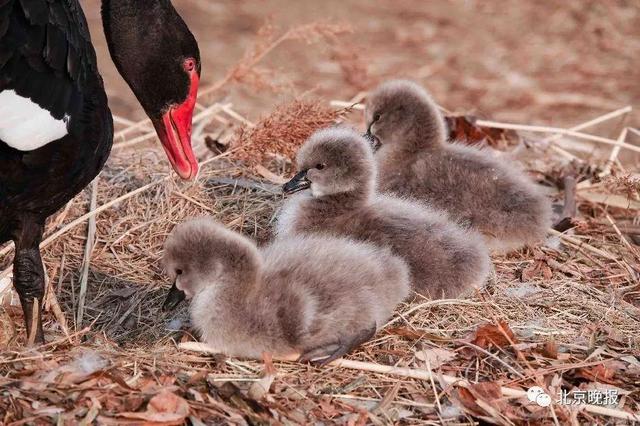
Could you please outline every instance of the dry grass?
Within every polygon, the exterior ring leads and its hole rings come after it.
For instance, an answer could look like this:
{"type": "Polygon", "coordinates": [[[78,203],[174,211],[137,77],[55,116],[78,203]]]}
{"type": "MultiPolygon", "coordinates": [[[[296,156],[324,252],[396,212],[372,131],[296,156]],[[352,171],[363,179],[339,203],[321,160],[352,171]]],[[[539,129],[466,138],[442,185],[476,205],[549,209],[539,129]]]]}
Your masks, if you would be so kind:
{"type": "Polygon", "coordinates": [[[210,86],[199,93],[200,98],[206,97],[216,92],[229,83],[245,83],[257,90],[270,89],[276,91],[282,88],[283,84],[273,84],[274,70],[259,65],[266,56],[286,42],[291,41],[300,41],[311,44],[321,41],[331,44],[337,44],[338,37],[350,33],[351,29],[346,25],[314,22],[309,24],[296,26],[280,34],[277,28],[268,23],[259,28],[254,45],[248,50],[240,61],[228,71],[225,77],[210,86]]]}
{"type": "MultiPolygon", "coordinates": [[[[314,422],[386,424],[402,420],[405,424],[470,423],[482,420],[500,424],[577,424],[628,421],[639,409],[640,361],[639,217],[631,202],[638,200],[637,169],[620,164],[615,156],[608,173],[604,173],[612,146],[584,157],[575,149],[576,139],[564,135],[544,140],[523,132],[514,152],[526,163],[531,174],[549,187],[554,199],[563,199],[562,178],[569,173],[578,176],[576,228],[562,235],[551,233],[545,245],[494,258],[495,275],[487,287],[463,300],[422,301],[400,306],[392,322],[372,340],[347,357],[354,362],[320,368],[288,362],[238,360],[181,350],[175,343],[193,340],[184,313],[163,314],[159,308],[167,285],[158,264],[164,240],[175,224],[191,216],[207,214],[263,243],[270,238],[274,217],[282,201],[278,186],[255,176],[255,166],[277,154],[290,159],[303,139],[317,127],[331,123],[342,114],[317,101],[297,100],[277,108],[254,126],[233,105],[210,103],[200,106],[194,125],[194,143],[203,167],[195,183],[179,182],[169,171],[157,147],[143,145],[151,130],[147,123],[126,123],[118,130],[117,148],[94,188],[98,214],[86,214],[93,196],[88,188],[48,221],[43,256],[48,274],[49,290],[45,329],[52,342],[40,348],[25,348],[21,312],[6,291],[0,314],[0,368],[0,423],[12,424],[60,422],[64,423],[137,424],[145,420],[165,424],[227,422],[301,424],[314,422]],[[556,399],[560,390],[616,389],[620,398],[616,406],[588,409],[558,405],[542,408],[528,401],[520,392],[534,385],[541,386],[556,399]],[[77,323],[78,295],[86,251],[90,258],[83,323],[77,323]],[[224,154],[211,153],[203,142],[208,134],[231,146],[224,154]],[[91,249],[87,250],[87,223],[89,217],[95,218],[96,239],[91,249]],[[550,146],[570,151],[579,161],[571,163],[550,146]]],[[[0,246],[0,268],[8,268],[13,248],[0,246]]],[[[282,37],[274,37],[258,51],[267,54],[282,37]]],[[[262,54],[249,54],[247,63],[257,64],[262,54]]],[[[8,275],[7,269],[0,273],[0,290],[8,275]]],[[[216,90],[236,80],[229,76],[216,90]]],[[[579,141],[603,148],[593,139],[579,141]]]]}
{"type": "Polygon", "coordinates": [[[317,130],[332,124],[347,111],[345,110],[337,110],[317,101],[301,99],[296,99],[291,102],[277,107],[266,117],[250,128],[242,127],[238,130],[236,139],[232,146],[239,148],[235,156],[251,166],[264,164],[266,160],[272,158],[277,155],[283,157],[290,162],[294,159],[297,150],[311,134],[317,130]]]}

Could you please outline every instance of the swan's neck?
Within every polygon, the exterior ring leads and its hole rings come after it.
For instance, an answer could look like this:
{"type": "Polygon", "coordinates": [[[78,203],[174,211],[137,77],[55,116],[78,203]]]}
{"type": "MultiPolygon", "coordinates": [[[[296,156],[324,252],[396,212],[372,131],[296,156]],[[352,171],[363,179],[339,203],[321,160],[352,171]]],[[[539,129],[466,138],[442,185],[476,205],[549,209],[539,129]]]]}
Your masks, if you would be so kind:
{"type": "Polygon", "coordinates": [[[309,202],[313,208],[314,214],[318,217],[332,217],[337,216],[351,212],[360,208],[368,203],[372,197],[373,190],[357,190],[333,194],[310,198],[309,202]]]}

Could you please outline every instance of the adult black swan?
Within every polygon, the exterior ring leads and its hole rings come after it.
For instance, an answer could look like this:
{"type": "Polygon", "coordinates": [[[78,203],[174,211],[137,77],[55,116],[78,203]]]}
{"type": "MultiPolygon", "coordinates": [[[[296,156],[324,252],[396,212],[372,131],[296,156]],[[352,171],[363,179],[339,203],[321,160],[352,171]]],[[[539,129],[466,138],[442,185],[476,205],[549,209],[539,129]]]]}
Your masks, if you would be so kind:
{"type": "MultiPolygon", "coordinates": [[[[82,190],[100,171],[110,152],[113,136],[112,119],[86,21],[78,0],[0,0],[0,243],[13,240],[15,244],[14,267],[14,285],[21,300],[28,336],[38,342],[44,341],[40,314],[44,289],[44,272],[39,250],[45,220],[82,190]]],[[[153,123],[171,164],[181,178],[190,179],[196,175],[198,166],[191,148],[190,136],[192,115],[196,100],[200,71],[200,59],[196,40],[168,0],[104,0],[102,6],[103,24],[111,55],[117,67],[153,123]]]]}

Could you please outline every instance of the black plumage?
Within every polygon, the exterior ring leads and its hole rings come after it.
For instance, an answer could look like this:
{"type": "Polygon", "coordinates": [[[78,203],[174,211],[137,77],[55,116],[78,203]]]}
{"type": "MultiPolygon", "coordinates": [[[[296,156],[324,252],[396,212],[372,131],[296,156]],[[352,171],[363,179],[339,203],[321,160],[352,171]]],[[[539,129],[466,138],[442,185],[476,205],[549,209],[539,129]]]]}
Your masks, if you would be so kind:
{"type": "MultiPolygon", "coordinates": [[[[101,78],[97,70],[96,59],[85,18],[76,0],[51,1],[43,0],[0,0],[0,91],[12,90],[49,111],[54,118],[67,120],[67,135],[32,151],[19,151],[0,140],[0,242],[14,240],[16,247],[14,262],[14,284],[19,293],[29,330],[34,299],[41,302],[44,286],[44,274],[38,247],[46,218],[70,200],[98,174],[108,156],[113,139],[113,124],[101,78]]],[[[42,340],[42,331],[39,323],[36,338],[42,340]]]]}

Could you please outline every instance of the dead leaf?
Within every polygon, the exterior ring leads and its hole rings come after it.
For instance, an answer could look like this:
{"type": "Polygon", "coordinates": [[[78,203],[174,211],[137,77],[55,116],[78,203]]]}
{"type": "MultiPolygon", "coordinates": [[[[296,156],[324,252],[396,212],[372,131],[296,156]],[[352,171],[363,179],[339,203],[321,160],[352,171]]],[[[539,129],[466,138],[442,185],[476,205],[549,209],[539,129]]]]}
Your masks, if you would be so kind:
{"type": "Polygon", "coordinates": [[[337,416],[341,414],[341,413],[333,404],[330,399],[324,397],[322,398],[321,398],[318,405],[322,412],[325,417],[332,418],[337,416]]]}
{"type": "Polygon", "coordinates": [[[558,351],[557,344],[552,340],[546,342],[545,343],[541,352],[544,356],[548,358],[557,359],[558,357],[558,351]]]}
{"type": "Polygon", "coordinates": [[[184,399],[169,391],[165,390],[156,395],[149,401],[148,408],[156,412],[161,412],[174,413],[187,416],[189,412],[189,405],[184,399]]]}
{"type": "Polygon", "coordinates": [[[553,273],[550,267],[546,265],[543,265],[542,268],[542,273],[544,280],[546,280],[547,281],[552,279],[553,277],[553,273]]]}
{"type": "Polygon", "coordinates": [[[482,348],[487,348],[491,345],[499,347],[505,347],[510,345],[513,343],[518,343],[518,340],[506,321],[500,320],[497,325],[495,324],[487,324],[479,326],[471,343],[482,348]]]}
{"type": "Polygon", "coordinates": [[[189,386],[193,386],[202,381],[206,379],[206,378],[209,373],[209,371],[205,370],[203,370],[192,375],[189,379],[186,384],[189,386]]]}
{"type": "Polygon", "coordinates": [[[480,414],[484,414],[484,411],[476,404],[474,395],[466,388],[457,388],[454,394],[456,399],[462,407],[472,411],[473,413],[480,414]]]}
{"type": "Polygon", "coordinates": [[[521,273],[521,281],[523,282],[530,281],[538,275],[539,266],[538,262],[535,262],[523,269],[521,273]]]}
{"type": "Polygon", "coordinates": [[[186,400],[167,390],[163,390],[152,398],[147,405],[147,410],[144,412],[129,412],[119,413],[118,416],[130,419],[138,419],[164,425],[179,425],[183,423],[189,414],[190,408],[186,400]]]}
{"type": "Polygon", "coordinates": [[[95,397],[91,397],[91,407],[83,419],[79,424],[80,426],[91,425],[96,417],[97,417],[102,407],[99,401],[95,397]]]}
{"type": "Polygon", "coordinates": [[[436,369],[442,365],[454,359],[457,355],[455,352],[440,348],[432,348],[414,352],[417,359],[424,362],[433,369],[436,369]]]}
{"type": "Polygon", "coordinates": [[[455,140],[472,145],[480,145],[489,146],[496,149],[504,151],[519,144],[521,139],[517,132],[510,130],[493,128],[476,125],[477,118],[473,116],[468,115],[466,116],[450,116],[444,117],[449,131],[449,139],[455,140]]]}
{"type": "Polygon", "coordinates": [[[541,277],[547,281],[553,278],[553,272],[544,260],[539,259],[534,262],[522,270],[520,278],[522,282],[526,282],[541,277]]]}
{"type": "Polygon", "coordinates": [[[176,377],[172,374],[165,373],[158,376],[157,379],[158,383],[163,386],[167,387],[173,385],[176,381],[176,377]]]}
{"type": "Polygon", "coordinates": [[[458,388],[455,393],[456,398],[463,407],[477,415],[485,415],[490,414],[476,402],[480,400],[493,407],[499,410],[501,406],[505,405],[505,401],[501,401],[502,393],[500,386],[494,382],[481,382],[476,384],[470,384],[464,388],[458,388]]]}
{"type": "Polygon", "coordinates": [[[610,363],[597,364],[599,365],[577,369],[576,376],[592,381],[610,384],[617,384],[617,380],[613,380],[616,376],[617,370],[619,369],[619,365],[608,362],[610,363]]]}
{"type": "Polygon", "coordinates": [[[476,397],[484,399],[486,401],[490,402],[495,399],[502,398],[502,391],[500,385],[494,382],[481,382],[479,383],[470,385],[469,389],[476,397]]]}

